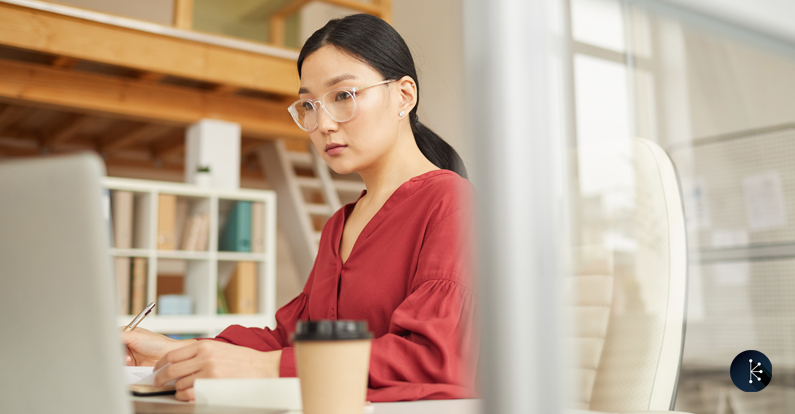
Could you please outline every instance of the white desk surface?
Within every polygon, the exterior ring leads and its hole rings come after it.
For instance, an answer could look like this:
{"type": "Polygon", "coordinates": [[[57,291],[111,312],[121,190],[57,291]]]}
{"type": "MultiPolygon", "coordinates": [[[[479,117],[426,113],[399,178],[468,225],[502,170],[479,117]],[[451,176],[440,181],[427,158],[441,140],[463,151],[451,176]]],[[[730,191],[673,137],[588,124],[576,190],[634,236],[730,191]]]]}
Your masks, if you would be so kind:
{"type": "MultiPolygon", "coordinates": [[[[409,402],[379,403],[373,403],[373,414],[380,414],[482,414],[482,400],[476,399],[467,399],[465,400],[429,400],[409,402]]],[[[157,403],[169,403],[188,406],[193,403],[185,403],[177,401],[173,396],[157,396],[155,397],[133,397],[133,401],[139,401],[157,403]]],[[[582,410],[564,410],[562,414],[607,414],[592,411],[582,410]]],[[[207,409],[201,412],[212,412],[212,407],[203,407],[207,409]]],[[[298,412],[288,412],[291,414],[298,412]]]]}

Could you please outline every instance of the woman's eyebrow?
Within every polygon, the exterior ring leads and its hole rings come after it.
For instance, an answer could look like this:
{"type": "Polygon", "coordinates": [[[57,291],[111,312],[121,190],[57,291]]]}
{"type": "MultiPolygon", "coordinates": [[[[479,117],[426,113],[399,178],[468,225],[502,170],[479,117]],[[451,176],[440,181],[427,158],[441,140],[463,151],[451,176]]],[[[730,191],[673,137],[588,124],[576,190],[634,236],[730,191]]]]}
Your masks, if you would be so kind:
{"type": "Polygon", "coordinates": [[[325,85],[326,87],[330,87],[336,84],[346,80],[356,79],[356,76],[352,74],[345,74],[334,77],[327,81],[325,85]]]}
{"type": "MultiPolygon", "coordinates": [[[[356,76],[352,74],[343,74],[330,79],[325,83],[325,87],[330,87],[336,84],[346,80],[356,79],[356,76]]],[[[307,88],[301,87],[298,92],[298,95],[310,92],[307,88]]]]}

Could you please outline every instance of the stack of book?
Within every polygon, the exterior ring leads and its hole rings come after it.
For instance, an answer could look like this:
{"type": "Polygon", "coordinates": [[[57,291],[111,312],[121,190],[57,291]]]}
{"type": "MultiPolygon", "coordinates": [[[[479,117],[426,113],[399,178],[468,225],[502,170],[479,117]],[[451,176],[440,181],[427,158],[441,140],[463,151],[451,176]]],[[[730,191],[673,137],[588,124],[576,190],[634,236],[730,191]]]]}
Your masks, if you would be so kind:
{"type": "MultiPolygon", "coordinates": [[[[119,308],[120,314],[137,314],[146,306],[146,299],[147,259],[139,257],[116,257],[114,261],[119,308]]],[[[134,226],[135,196],[133,192],[117,190],[111,193],[111,213],[114,248],[119,249],[133,249],[134,235],[137,231],[134,226]]],[[[136,240],[136,247],[144,241],[136,240]]],[[[139,227],[145,227],[145,224],[139,223],[139,227]]],[[[136,239],[141,239],[141,235],[136,235],[136,239]]]]}

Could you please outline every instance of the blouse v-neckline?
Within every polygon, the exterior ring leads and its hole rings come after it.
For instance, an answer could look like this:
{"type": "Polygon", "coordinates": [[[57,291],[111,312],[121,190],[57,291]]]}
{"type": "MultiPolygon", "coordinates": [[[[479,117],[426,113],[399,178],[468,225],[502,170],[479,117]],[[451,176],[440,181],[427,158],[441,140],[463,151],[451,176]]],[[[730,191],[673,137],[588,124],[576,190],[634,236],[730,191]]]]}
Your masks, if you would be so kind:
{"type": "Polygon", "coordinates": [[[365,225],[355,240],[347,259],[343,262],[340,250],[345,226],[349,217],[359,200],[368,192],[365,188],[355,202],[345,205],[344,209],[339,236],[335,238],[336,243],[334,250],[338,264],[343,267],[347,264],[354,254],[361,241],[362,243],[375,231],[389,211],[406,199],[411,194],[412,184],[416,181],[425,180],[441,173],[450,171],[443,169],[439,169],[429,171],[411,178],[403,183],[392,193],[369,221],[365,225]]]}

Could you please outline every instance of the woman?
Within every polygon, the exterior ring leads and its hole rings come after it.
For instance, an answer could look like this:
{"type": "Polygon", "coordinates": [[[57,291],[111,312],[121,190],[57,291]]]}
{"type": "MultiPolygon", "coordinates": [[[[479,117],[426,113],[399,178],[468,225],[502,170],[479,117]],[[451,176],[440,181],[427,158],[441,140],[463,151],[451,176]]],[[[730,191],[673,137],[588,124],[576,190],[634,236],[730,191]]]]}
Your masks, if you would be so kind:
{"type": "Polygon", "coordinates": [[[473,191],[456,151],[417,120],[418,91],[417,77],[410,51],[398,33],[380,18],[362,14],[332,20],[309,38],[299,54],[300,99],[288,108],[297,124],[307,132],[316,149],[332,169],[341,174],[359,172],[367,188],[357,201],[338,210],[324,226],[317,257],[302,293],[276,313],[276,330],[230,326],[213,340],[177,341],[140,329],[122,334],[130,365],[155,365],[156,369],[171,363],[156,378],[157,385],[176,379],[177,399],[192,400],[195,378],[223,378],[297,376],[291,338],[297,320],[340,319],[367,320],[374,337],[370,365],[368,400],[390,401],[473,397],[477,351],[474,322],[475,304],[471,274],[471,236],[468,205],[473,191]]]}

